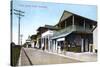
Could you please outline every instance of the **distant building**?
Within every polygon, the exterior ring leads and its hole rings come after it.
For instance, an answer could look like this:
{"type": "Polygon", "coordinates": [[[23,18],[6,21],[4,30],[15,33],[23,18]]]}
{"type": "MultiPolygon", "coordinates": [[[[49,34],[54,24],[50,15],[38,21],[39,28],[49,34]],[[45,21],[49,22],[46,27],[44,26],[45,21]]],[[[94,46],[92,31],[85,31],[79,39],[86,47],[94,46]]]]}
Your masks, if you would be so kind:
{"type": "Polygon", "coordinates": [[[49,25],[45,25],[44,28],[46,28],[46,31],[41,34],[41,44],[43,49],[43,46],[45,50],[51,51],[53,49],[52,46],[53,46],[52,43],[51,37],[52,37],[54,32],[56,32],[54,31],[58,29],[57,28],[53,26],[49,25]]]}
{"type": "Polygon", "coordinates": [[[36,47],[37,41],[37,34],[35,34],[31,36],[32,47],[36,47]]]}
{"type": "Polygon", "coordinates": [[[31,47],[31,39],[29,35],[28,38],[26,41],[26,47],[31,47]]]}
{"type": "Polygon", "coordinates": [[[45,50],[48,49],[46,50],[50,50],[50,45],[51,47],[50,43],[50,39],[53,34],[53,31],[56,30],[57,30],[57,28],[53,26],[49,25],[44,25],[46,26],[40,27],[36,30],[38,31],[37,36],[37,42],[38,48],[41,48],[42,50],[43,46],[45,50]]]}

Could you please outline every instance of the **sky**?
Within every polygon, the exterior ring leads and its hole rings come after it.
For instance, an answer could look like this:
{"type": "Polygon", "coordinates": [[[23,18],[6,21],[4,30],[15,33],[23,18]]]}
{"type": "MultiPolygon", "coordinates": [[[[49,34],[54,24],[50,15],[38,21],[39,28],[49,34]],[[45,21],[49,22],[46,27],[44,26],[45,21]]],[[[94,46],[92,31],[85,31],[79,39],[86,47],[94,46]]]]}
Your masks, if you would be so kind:
{"type": "MultiPolygon", "coordinates": [[[[20,20],[21,26],[21,33],[23,36],[23,42],[24,44],[29,35],[32,36],[30,35],[36,34],[37,31],[36,31],[38,27],[43,26],[46,24],[49,25],[56,25],[59,21],[61,17],[64,10],[74,13],[78,15],[81,15],[82,16],[96,21],[97,19],[97,7],[94,5],[83,5],[73,4],[57,3],[40,2],[39,2],[29,1],[13,1],[13,9],[15,9],[20,10],[26,12],[22,14],[25,16],[21,17],[21,22],[20,20]]],[[[15,42],[15,44],[18,44],[18,15],[17,17],[14,13],[17,13],[14,11],[13,10],[13,42],[15,42]]]]}

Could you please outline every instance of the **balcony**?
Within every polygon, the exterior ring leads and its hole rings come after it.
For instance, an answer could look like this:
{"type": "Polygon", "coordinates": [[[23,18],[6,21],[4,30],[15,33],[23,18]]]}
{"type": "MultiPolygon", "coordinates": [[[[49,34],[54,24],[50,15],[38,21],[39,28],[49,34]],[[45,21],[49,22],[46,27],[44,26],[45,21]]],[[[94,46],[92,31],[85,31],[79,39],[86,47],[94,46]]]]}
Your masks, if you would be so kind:
{"type": "Polygon", "coordinates": [[[63,36],[61,35],[65,36],[71,33],[76,31],[77,32],[88,33],[92,33],[92,29],[85,27],[85,28],[81,26],[75,25],[71,25],[67,27],[58,31],[54,32],[53,38],[57,37],[55,38],[59,37],[63,36]]]}

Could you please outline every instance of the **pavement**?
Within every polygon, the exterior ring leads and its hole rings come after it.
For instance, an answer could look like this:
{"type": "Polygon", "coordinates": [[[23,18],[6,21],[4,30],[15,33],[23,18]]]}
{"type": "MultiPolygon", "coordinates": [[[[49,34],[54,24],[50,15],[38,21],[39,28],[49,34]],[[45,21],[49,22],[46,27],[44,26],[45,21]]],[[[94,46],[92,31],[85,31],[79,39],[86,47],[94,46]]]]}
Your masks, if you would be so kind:
{"type": "Polygon", "coordinates": [[[97,60],[97,53],[85,52],[78,53],[72,52],[67,52],[67,50],[64,54],[64,52],[60,53],[55,53],[46,51],[46,52],[54,54],[61,56],[66,57],[73,59],[74,59],[85,62],[96,62],[97,60]]]}
{"type": "Polygon", "coordinates": [[[58,64],[71,63],[84,62],[85,61],[86,62],[90,61],[91,62],[97,61],[97,54],[87,52],[83,53],[77,53],[71,52],[67,52],[63,54],[61,53],[62,54],[50,52],[41,50],[40,49],[28,48],[22,48],[21,51],[21,57],[20,55],[21,60],[19,64],[19,65],[23,66],[23,65],[27,66],[25,65],[42,65],[47,64],[45,65],[50,64],[58,64]]]}
{"type": "Polygon", "coordinates": [[[76,59],[81,61],[90,62],[96,62],[97,60],[97,54],[96,53],[86,52],[78,53],[70,52],[66,52],[66,57],[68,57],[76,59]]]}
{"type": "Polygon", "coordinates": [[[46,52],[38,49],[30,48],[22,48],[21,53],[21,57],[20,55],[21,61],[19,64],[19,66],[22,66],[26,65],[24,66],[29,65],[44,65],[47,64],[45,65],[50,64],[59,64],[70,63],[74,63],[81,62],[81,61],[69,58],[57,55],[46,52]]]}
{"type": "Polygon", "coordinates": [[[24,50],[24,48],[22,48],[21,51],[18,63],[18,66],[27,66],[31,65],[30,60],[24,50]]]}

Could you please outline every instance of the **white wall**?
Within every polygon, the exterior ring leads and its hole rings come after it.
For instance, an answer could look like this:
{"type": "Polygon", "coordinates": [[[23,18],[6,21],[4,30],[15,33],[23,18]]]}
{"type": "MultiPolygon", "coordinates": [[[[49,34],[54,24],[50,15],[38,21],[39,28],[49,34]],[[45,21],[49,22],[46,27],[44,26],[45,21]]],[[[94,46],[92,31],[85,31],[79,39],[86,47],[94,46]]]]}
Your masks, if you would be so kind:
{"type": "MultiPolygon", "coordinates": [[[[54,31],[50,30],[47,31],[42,34],[42,38],[48,38],[48,50],[50,50],[50,45],[51,47],[50,41],[50,37],[53,35],[54,31]]],[[[41,44],[42,44],[42,49],[44,45],[44,40],[41,44]]]]}
{"type": "Polygon", "coordinates": [[[43,37],[50,35],[53,35],[53,31],[51,30],[49,30],[45,32],[42,34],[42,38],[43,37]]]}
{"type": "Polygon", "coordinates": [[[93,51],[94,53],[96,48],[97,50],[97,45],[98,41],[97,38],[98,36],[97,31],[97,27],[93,32],[93,51]]]}
{"type": "Polygon", "coordinates": [[[31,47],[34,47],[34,43],[35,42],[31,41],[31,47]]]}

